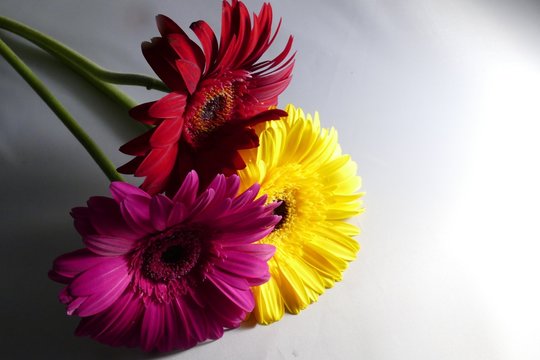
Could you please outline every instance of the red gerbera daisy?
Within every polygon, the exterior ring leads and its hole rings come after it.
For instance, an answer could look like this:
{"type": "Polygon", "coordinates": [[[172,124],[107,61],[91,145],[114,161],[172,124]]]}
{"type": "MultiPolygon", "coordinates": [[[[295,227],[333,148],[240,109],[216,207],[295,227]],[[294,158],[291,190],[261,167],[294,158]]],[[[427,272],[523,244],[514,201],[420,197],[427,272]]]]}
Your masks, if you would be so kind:
{"type": "Polygon", "coordinates": [[[221,38],[219,44],[213,31],[205,21],[194,22],[190,27],[201,43],[202,49],[175,23],[164,15],[157,15],[157,23],[161,36],[142,44],[143,54],[155,72],[172,91],[158,101],[142,104],[132,109],[130,113],[133,118],[146,124],[155,125],[151,130],[122,146],[121,151],[136,157],[120,168],[121,172],[146,178],[141,187],[150,194],[162,192],[174,193],[185,176],[192,168],[197,171],[204,186],[218,173],[231,174],[246,166],[237,150],[258,147],[258,137],[250,126],[286,115],[285,111],[269,108],[277,104],[277,97],[289,84],[294,63],[294,54],[289,56],[292,45],[292,35],[281,53],[271,60],[257,62],[273,42],[279,29],[272,33],[272,9],[270,4],[263,4],[259,14],[253,14],[253,26],[246,6],[240,1],[232,0],[232,4],[223,1],[221,38]]]}

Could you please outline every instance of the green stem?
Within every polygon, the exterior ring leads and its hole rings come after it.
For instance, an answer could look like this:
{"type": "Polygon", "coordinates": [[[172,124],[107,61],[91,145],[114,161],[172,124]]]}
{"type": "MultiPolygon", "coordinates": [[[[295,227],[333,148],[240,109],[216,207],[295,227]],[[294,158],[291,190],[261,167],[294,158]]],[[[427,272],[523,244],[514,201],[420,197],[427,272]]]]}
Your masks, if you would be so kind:
{"type": "Polygon", "coordinates": [[[62,57],[58,57],[60,61],[67,65],[77,72],[81,76],[85,79],[98,90],[106,95],[116,103],[117,103],[124,107],[126,111],[128,111],[137,105],[137,102],[131,98],[126,94],[120,90],[114,85],[105,82],[99,79],[87,72],[79,69],[77,65],[62,57]]]}
{"type": "Polygon", "coordinates": [[[25,38],[53,55],[58,57],[67,62],[78,72],[86,72],[95,77],[105,82],[117,84],[143,86],[150,90],[154,89],[166,92],[170,91],[164,83],[157,79],[143,75],[112,72],[101,67],[79,53],[56,40],[34,29],[7,17],[0,16],[0,28],[7,30],[25,38]]]}
{"type": "Polygon", "coordinates": [[[11,49],[4,41],[0,39],[0,53],[7,61],[24,79],[36,92],[49,107],[59,118],[62,122],[84,147],[106,175],[112,181],[124,181],[118,173],[112,163],[97,145],[81,127],[71,115],[32,71],[11,49]]]}

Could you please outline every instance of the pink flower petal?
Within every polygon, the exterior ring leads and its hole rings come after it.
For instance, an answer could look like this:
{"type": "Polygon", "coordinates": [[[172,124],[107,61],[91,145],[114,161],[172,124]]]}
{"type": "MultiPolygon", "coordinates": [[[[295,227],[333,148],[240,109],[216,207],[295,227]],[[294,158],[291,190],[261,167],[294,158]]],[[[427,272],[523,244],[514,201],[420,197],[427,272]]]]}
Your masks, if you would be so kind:
{"type": "Polygon", "coordinates": [[[170,212],[169,216],[167,220],[167,227],[170,227],[178,224],[184,221],[184,220],[189,213],[188,209],[186,207],[183,203],[175,203],[172,208],[170,212]]]}
{"type": "Polygon", "coordinates": [[[153,351],[156,347],[156,343],[160,337],[164,335],[163,333],[164,317],[163,304],[157,304],[150,300],[146,305],[146,309],[144,314],[142,323],[141,328],[141,346],[144,351],[153,351]]]}
{"type": "Polygon", "coordinates": [[[246,205],[248,203],[254,200],[258,193],[260,188],[259,184],[255,183],[254,185],[249,188],[239,196],[235,198],[233,204],[233,208],[238,207],[242,207],[246,205]]]}
{"type": "MultiPolygon", "coordinates": [[[[223,279],[232,285],[237,286],[231,281],[235,277],[243,280],[246,279],[251,286],[259,285],[264,283],[269,280],[270,275],[268,268],[267,262],[263,260],[250,255],[239,252],[229,251],[224,251],[223,255],[224,259],[220,262],[215,263],[217,267],[227,273],[234,275],[223,279]]],[[[219,276],[224,275],[220,273],[219,276]]]]}
{"type": "Polygon", "coordinates": [[[83,318],[76,330],[75,334],[79,336],[89,336],[106,344],[114,346],[137,346],[140,341],[140,326],[144,309],[141,301],[138,296],[130,292],[126,292],[120,296],[116,302],[103,312],[93,316],[83,318]]]}
{"type": "Polygon", "coordinates": [[[151,200],[150,205],[150,212],[151,222],[154,228],[158,231],[163,231],[167,226],[167,221],[171,212],[173,205],[172,201],[167,197],[163,195],[159,194],[154,196],[151,200]]]}
{"type": "Polygon", "coordinates": [[[107,260],[105,257],[98,256],[87,249],[81,249],[62,255],[53,261],[53,268],[50,272],[56,275],[70,279],[87,270],[90,268],[107,260]]]}
{"type": "Polygon", "coordinates": [[[224,175],[220,174],[218,174],[207,187],[207,191],[209,189],[213,189],[215,193],[215,198],[220,199],[224,198],[224,195],[226,191],[226,179],[224,175]]]}
{"type": "Polygon", "coordinates": [[[72,209],[70,213],[74,220],[74,225],[78,233],[82,236],[88,235],[96,233],[95,229],[92,225],[90,219],[90,210],[85,207],[77,207],[72,209]]]}
{"type": "Polygon", "coordinates": [[[232,198],[237,196],[239,187],[240,187],[240,179],[238,175],[231,175],[226,179],[227,181],[227,186],[226,184],[227,189],[227,193],[226,197],[228,197],[232,198]]]}
{"type": "Polygon", "coordinates": [[[187,206],[191,206],[195,200],[199,189],[199,182],[197,173],[194,171],[190,171],[186,177],[181,186],[173,198],[173,202],[182,202],[187,206]]]}
{"type": "Polygon", "coordinates": [[[215,192],[213,189],[209,189],[204,192],[198,197],[190,210],[190,215],[189,213],[188,219],[193,220],[197,219],[197,216],[208,208],[214,198],[215,192]]]}
{"type": "Polygon", "coordinates": [[[109,236],[105,235],[88,235],[83,238],[83,240],[88,249],[92,251],[93,253],[104,256],[114,256],[123,255],[132,250],[136,240],[109,236]]]}
{"type": "Polygon", "coordinates": [[[234,232],[224,233],[217,235],[214,241],[219,243],[223,246],[235,245],[250,244],[259,240],[263,238],[269,234],[273,229],[271,228],[266,228],[260,229],[254,228],[256,229],[240,232],[234,232]]]}
{"type": "Polygon", "coordinates": [[[88,298],[89,297],[76,297],[78,298],[73,298],[67,305],[66,313],[71,316],[72,315],[76,313],[78,309],[88,298]]]}
{"type": "Polygon", "coordinates": [[[92,225],[98,234],[107,235],[116,237],[136,239],[140,238],[141,232],[128,226],[121,213],[118,205],[114,199],[103,197],[91,197],[88,202],[88,206],[90,210],[90,220],[92,225]]]}
{"type": "Polygon", "coordinates": [[[176,310],[182,320],[182,327],[187,335],[189,333],[189,338],[197,342],[205,341],[208,337],[208,321],[206,311],[198,305],[191,299],[187,296],[182,299],[178,299],[175,303],[177,308],[176,310]]]}
{"type": "Polygon", "coordinates": [[[111,258],[103,258],[107,261],[102,261],[83,272],[73,280],[69,287],[70,293],[74,296],[90,296],[99,293],[105,293],[114,285],[121,282],[128,277],[128,269],[126,261],[120,257],[115,257],[111,258]]]}
{"type": "MultiPolygon", "coordinates": [[[[244,310],[229,298],[226,296],[217,288],[210,283],[205,290],[207,297],[212,300],[207,303],[206,311],[209,321],[209,332],[212,332],[213,324],[219,324],[220,327],[233,328],[237,327],[245,318],[248,312],[244,310]]],[[[235,290],[247,298],[253,298],[252,292],[249,288],[248,290],[235,290]]]]}
{"type": "Polygon", "coordinates": [[[241,232],[253,230],[255,232],[260,229],[269,229],[270,231],[273,229],[273,225],[279,220],[279,217],[269,216],[260,216],[256,217],[253,215],[254,219],[250,219],[245,217],[249,216],[249,212],[243,212],[219,219],[219,222],[216,222],[215,226],[225,228],[227,223],[231,226],[234,225],[233,230],[235,232],[241,232]],[[241,215],[244,215],[243,219],[241,215]]]}
{"type": "Polygon", "coordinates": [[[150,198],[150,196],[144,191],[137,187],[125,182],[117,181],[113,181],[110,186],[110,191],[113,197],[117,203],[120,203],[129,196],[133,195],[137,195],[143,197],[150,198]]]}
{"type": "Polygon", "coordinates": [[[208,205],[205,211],[198,213],[196,217],[191,218],[191,220],[199,222],[208,222],[212,223],[223,214],[228,212],[231,206],[232,202],[232,198],[227,198],[221,201],[216,201],[214,196],[214,201],[208,205]]]}
{"type": "Polygon", "coordinates": [[[229,250],[251,255],[259,258],[264,261],[268,261],[274,254],[276,250],[275,246],[268,244],[257,244],[235,245],[230,246],[227,244],[225,244],[227,252],[229,250]]]}
{"type": "Polygon", "coordinates": [[[222,276],[214,276],[210,275],[207,278],[224,296],[237,306],[245,311],[250,312],[254,309],[254,301],[252,293],[249,291],[241,291],[236,287],[226,282],[222,276]]]}
{"type": "Polygon", "coordinates": [[[151,223],[150,216],[150,204],[151,200],[150,198],[137,195],[132,195],[125,198],[120,205],[120,209],[123,217],[128,225],[132,228],[144,233],[149,234],[153,233],[154,229],[151,223]]]}
{"type": "Polygon", "coordinates": [[[119,278],[116,283],[110,285],[106,292],[97,292],[87,298],[77,309],[76,314],[83,317],[94,315],[106,309],[116,302],[121,295],[129,284],[131,280],[129,276],[124,276],[123,278],[119,278]]]}

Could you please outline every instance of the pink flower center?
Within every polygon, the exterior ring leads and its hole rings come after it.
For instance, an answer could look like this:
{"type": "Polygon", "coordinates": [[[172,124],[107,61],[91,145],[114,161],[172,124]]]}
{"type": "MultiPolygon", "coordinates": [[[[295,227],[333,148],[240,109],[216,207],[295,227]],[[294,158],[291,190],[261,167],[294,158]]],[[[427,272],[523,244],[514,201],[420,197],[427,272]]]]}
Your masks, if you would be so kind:
{"type": "Polygon", "coordinates": [[[198,263],[201,253],[201,232],[192,229],[180,228],[171,228],[146,240],[149,244],[144,250],[142,254],[142,259],[141,274],[150,281],[161,283],[167,283],[173,280],[179,280],[190,272],[198,263]]]}

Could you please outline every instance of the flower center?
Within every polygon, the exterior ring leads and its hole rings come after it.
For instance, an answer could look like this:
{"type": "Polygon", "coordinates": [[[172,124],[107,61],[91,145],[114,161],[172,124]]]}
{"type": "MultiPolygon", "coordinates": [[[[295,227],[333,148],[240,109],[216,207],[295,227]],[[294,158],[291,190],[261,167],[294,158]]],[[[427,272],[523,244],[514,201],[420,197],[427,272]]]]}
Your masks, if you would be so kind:
{"type": "Polygon", "coordinates": [[[289,215],[289,207],[286,201],[284,200],[279,200],[277,201],[281,201],[281,203],[278,207],[273,210],[274,215],[277,215],[282,217],[280,221],[274,226],[274,231],[281,229],[286,222],[289,215]]]}
{"type": "Polygon", "coordinates": [[[199,116],[200,120],[205,122],[210,121],[216,118],[221,118],[223,110],[227,107],[227,98],[224,94],[219,94],[209,99],[199,111],[199,116]]]}
{"type": "Polygon", "coordinates": [[[192,105],[187,111],[185,115],[186,122],[184,135],[188,142],[195,147],[199,145],[203,142],[218,128],[226,123],[231,117],[233,113],[235,100],[235,89],[233,84],[220,84],[208,87],[202,87],[197,93],[193,94],[191,101],[192,105]]]}
{"type": "Polygon", "coordinates": [[[144,277],[154,282],[165,283],[175,279],[179,279],[186,275],[197,265],[201,252],[201,245],[200,232],[182,228],[178,229],[173,228],[148,239],[150,245],[143,251],[141,272],[144,277]]]}
{"type": "Polygon", "coordinates": [[[170,246],[167,250],[163,252],[161,256],[161,260],[163,263],[170,264],[170,265],[178,263],[183,258],[186,256],[185,249],[182,247],[178,245],[172,245],[174,246],[170,246]]]}

